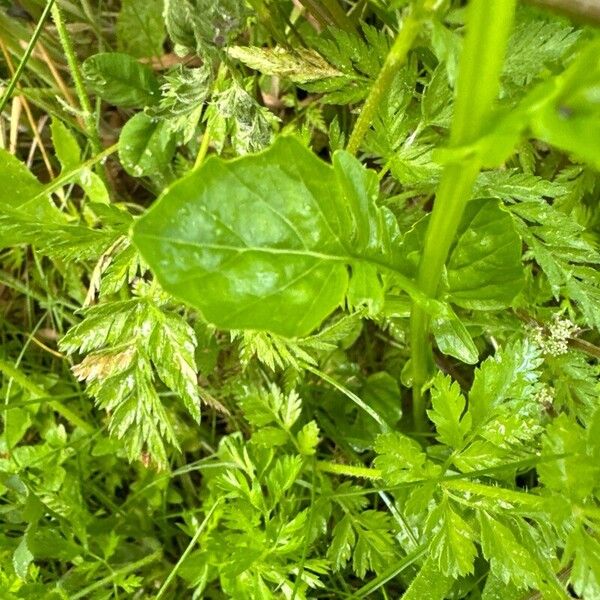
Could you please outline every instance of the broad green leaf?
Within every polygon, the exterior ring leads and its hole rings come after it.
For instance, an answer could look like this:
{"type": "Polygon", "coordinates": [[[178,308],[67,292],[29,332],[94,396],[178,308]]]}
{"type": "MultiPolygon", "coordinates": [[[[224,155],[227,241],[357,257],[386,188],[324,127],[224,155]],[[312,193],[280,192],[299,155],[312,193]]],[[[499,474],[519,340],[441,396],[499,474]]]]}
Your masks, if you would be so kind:
{"type": "MultiPolygon", "coordinates": [[[[56,155],[60,162],[64,173],[79,166],[81,158],[81,153],[79,145],[73,133],[60,120],[53,118],[51,126],[52,140],[56,155]]],[[[84,190],[92,202],[96,202],[106,204],[109,202],[109,195],[105,185],[101,178],[88,168],[78,170],[77,176],[72,177],[84,190]]]]}
{"type": "Polygon", "coordinates": [[[51,129],[52,141],[56,155],[60,163],[63,170],[67,171],[79,165],[81,154],[78,142],[72,132],[57,118],[52,118],[51,129]]]}
{"type": "Polygon", "coordinates": [[[380,313],[384,304],[384,290],[378,274],[377,267],[371,264],[364,264],[356,263],[352,270],[352,277],[349,282],[347,293],[347,301],[350,309],[357,309],[363,306],[366,308],[366,314],[374,316],[380,313]]]}
{"type": "Polygon", "coordinates": [[[91,202],[107,205],[110,201],[109,193],[101,177],[89,169],[85,168],[80,171],[76,180],[78,184],[82,187],[89,198],[91,202]]]}
{"type": "Polygon", "coordinates": [[[123,108],[141,108],[156,103],[160,97],[160,93],[158,81],[151,68],[138,62],[135,58],[126,54],[113,52],[96,54],[85,60],[82,66],[83,72],[91,89],[105,101],[123,108]]]}
{"type": "Polygon", "coordinates": [[[492,310],[504,308],[510,305],[524,285],[524,272],[521,262],[521,240],[515,229],[511,215],[500,208],[497,200],[475,200],[468,204],[457,235],[457,240],[451,253],[447,266],[449,294],[451,301],[466,308],[482,310],[492,310]]]}
{"type": "Polygon", "coordinates": [[[446,498],[440,505],[430,513],[427,525],[430,529],[438,527],[430,543],[430,555],[436,566],[443,575],[456,578],[473,572],[475,559],[478,553],[474,543],[474,533],[470,525],[456,512],[450,506],[446,498]]]}
{"type": "Polygon", "coordinates": [[[165,171],[174,155],[176,147],[176,140],[166,121],[152,118],[141,112],[133,116],[124,126],[119,139],[119,157],[126,171],[136,177],[161,174],[165,171]]]}
{"type": "Polygon", "coordinates": [[[31,424],[31,418],[30,413],[27,409],[18,407],[10,408],[6,411],[3,418],[4,424],[4,431],[3,433],[8,449],[12,449],[21,440],[31,424]]]}
{"type": "MultiPolygon", "coordinates": [[[[374,373],[367,378],[360,394],[361,398],[380,415],[383,420],[391,427],[395,426],[402,416],[401,392],[396,378],[385,371],[374,373]]],[[[374,422],[370,418],[369,423],[374,422]]]]}
{"type": "Polygon", "coordinates": [[[163,52],[163,45],[166,35],[162,13],[163,9],[163,0],[122,0],[116,26],[117,44],[120,51],[138,58],[160,56],[163,52]]]}
{"type": "Polygon", "coordinates": [[[435,378],[431,392],[432,404],[432,409],[427,411],[429,417],[436,426],[437,438],[440,442],[456,449],[461,448],[466,435],[471,427],[471,413],[464,414],[466,401],[460,390],[458,383],[452,381],[450,377],[439,374],[435,378]]]}
{"type": "MultiPolygon", "coordinates": [[[[223,329],[262,329],[290,337],[306,335],[317,327],[337,307],[343,304],[348,290],[350,271],[365,264],[384,265],[392,261],[392,240],[397,237],[395,223],[387,212],[376,207],[377,181],[374,173],[366,170],[346,152],[335,153],[332,167],[323,162],[293,138],[281,137],[268,151],[229,162],[210,157],[201,168],[174,184],[136,225],[133,231],[134,242],[166,290],[201,310],[206,319],[223,329]]],[[[372,282],[376,298],[382,283],[377,279],[372,282]]]]}

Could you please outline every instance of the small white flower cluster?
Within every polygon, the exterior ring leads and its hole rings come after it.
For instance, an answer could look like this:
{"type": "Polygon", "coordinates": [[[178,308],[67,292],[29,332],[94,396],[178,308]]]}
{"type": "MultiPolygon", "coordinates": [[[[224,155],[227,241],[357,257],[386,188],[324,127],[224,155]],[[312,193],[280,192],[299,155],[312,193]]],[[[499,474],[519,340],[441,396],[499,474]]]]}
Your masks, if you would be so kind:
{"type": "Polygon", "coordinates": [[[565,354],[568,350],[568,340],[579,332],[579,327],[573,323],[570,319],[562,317],[559,313],[555,313],[552,318],[551,322],[545,327],[538,325],[531,328],[532,341],[539,347],[544,354],[552,356],[559,356],[565,354]]]}
{"type": "Polygon", "coordinates": [[[545,407],[549,407],[553,404],[555,397],[554,393],[554,389],[548,385],[542,384],[538,389],[535,395],[535,400],[540,404],[545,407]]]}

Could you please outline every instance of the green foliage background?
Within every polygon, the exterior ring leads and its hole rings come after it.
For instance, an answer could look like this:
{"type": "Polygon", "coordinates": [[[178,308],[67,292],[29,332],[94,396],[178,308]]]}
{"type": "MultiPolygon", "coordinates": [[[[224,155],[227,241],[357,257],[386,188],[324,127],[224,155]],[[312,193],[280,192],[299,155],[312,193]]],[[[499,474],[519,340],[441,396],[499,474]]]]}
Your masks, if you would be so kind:
{"type": "Polygon", "coordinates": [[[321,598],[403,598],[407,600],[600,599],[600,337],[600,210],[600,39],[595,25],[573,21],[527,4],[447,1],[129,0],[89,3],[2,0],[0,9],[0,306],[0,599],[199,598],[249,600],[321,598]],[[438,269],[433,258],[446,246],[438,269]]]}

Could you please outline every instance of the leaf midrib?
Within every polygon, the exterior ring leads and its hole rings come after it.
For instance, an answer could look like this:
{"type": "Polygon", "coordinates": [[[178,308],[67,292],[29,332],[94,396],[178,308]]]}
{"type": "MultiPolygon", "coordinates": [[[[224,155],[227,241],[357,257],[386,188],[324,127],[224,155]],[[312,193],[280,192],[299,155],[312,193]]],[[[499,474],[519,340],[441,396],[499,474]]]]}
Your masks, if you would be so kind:
{"type": "Polygon", "coordinates": [[[242,253],[251,252],[275,255],[281,255],[309,257],[326,262],[336,262],[348,265],[359,263],[365,263],[393,273],[397,280],[397,284],[403,289],[415,300],[422,303],[427,302],[428,299],[413,281],[405,275],[392,263],[366,256],[357,256],[349,253],[344,255],[327,254],[310,250],[297,250],[271,247],[231,246],[222,244],[200,243],[189,240],[183,240],[162,235],[135,232],[134,236],[138,239],[145,239],[157,242],[167,242],[174,245],[185,246],[206,250],[224,251],[242,253]]]}

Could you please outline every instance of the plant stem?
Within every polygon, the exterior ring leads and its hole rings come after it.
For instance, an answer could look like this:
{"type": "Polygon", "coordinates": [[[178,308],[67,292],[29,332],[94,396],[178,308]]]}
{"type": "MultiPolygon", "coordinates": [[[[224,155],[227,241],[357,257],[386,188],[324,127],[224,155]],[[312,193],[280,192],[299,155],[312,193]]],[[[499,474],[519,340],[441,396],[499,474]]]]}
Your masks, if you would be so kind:
{"type": "Polygon", "coordinates": [[[347,151],[354,155],[358,152],[361,143],[371,124],[384,95],[391,85],[398,70],[405,64],[407,56],[421,28],[422,18],[414,12],[409,12],[403,22],[400,30],[388,54],[381,70],[369,93],[350,136],[347,147],[347,151]]]}
{"type": "Polygon", "coordinates": [[[342,393],[352,401],[375,421],[380,427],[382,431],[388,431],[389,427],[386,422],[382,419],[376,411],[350,390],[344,386],[335,379],[331,377],[324,372],[307,363],[302,363],[303,368],[311,372],[335,388],[342,393]]]}
{"type": "Polygon", "coordinates": [[[80,172],[91,167],[104,160],[109,156],[118,150],[119,144],[116,143],[111,146],[106,148],[96,155],[92,157],[83,163],[66,172],[62,173],[53,180],[47,184],[41,192],[26,202],[33,205],[47,197],[47,195],[54,192],[74,178],[80,172]]]}
{"type": "Polygon", "coordinates": [[[400,573],[413,564],[426,554],[427,550],[427,544],[419,546],[381,572],[373,579],[352,594],[348,599],[362,599],[372,595],[378,589],[399,575],[400,573]]]}
{"type": "Polygon", "coordinates": [[[110,583],[117,578],[122,577],[134,571],[154,562],[160,558],[162,553],[159,549],[157,551],[133,563],[128,564],[121,568],[111,572],[111,574],[93,583],[71,596],[71,600],[78,600],[81,598],[90,597],[90,593],[110,583]]]}
{"type": "Polygon", "coordinates": [[[55,0],[48,0],[48,1],[42,13],[31,38],[27,46],[19,64],[0,100],[0,113],[3,111],[9,98],[10,98],[21,76],[42,31],[43,26],[51,9],[53,8],[55,0]]]}
{"type": "Polygon", "coordinates": [[[208,151],[212,135],[211,121],[208,121],[200,144],[193,168],[196,169],[200,167],[204,160],[208,151]]]}
{"type": "Polygon", "coordinates": [[[59,39],[66,56],[67,62],[71,73],[81,109],[83,122],[92,147],[94,154],[101,152],[102,148],[90,99],[87,93],[73,44],[58,6],[54,3],[51,8],[52,16],[56,26],[59,39]]]}
{"type": "Polygon", "coordinates": [[[156,596],[155,600],[162,598],[167,589],[180,567],[192,550],[196,543],[200,535],[206,526],[220,502],[222,498],[218,498],[215,502],[196,531],[190,542],[176,564],[167,577],[156,596]]]}
{"type": "MultiPolygon", "coordinates": [[[[480,136],[489,117],[499,90],[499,80],[508,38],[511,30],[516,0],[472,0],[468,8],[467,33],[461,58],[453,120],[450,135],[450,146],[461,146],[472,142],[480,136]]],[[[429,297],[436,296],[446,260],[474,183],[481,166],[478,157],[462,163],[449,164],[445,167],[436,195],[436,199],[427,231],[417,279],[418,287],[429,297]]],[[[414,304],[411,315],[411,346],[413,385],[413,410],[415,426],[421,432],[426,426],[423,387],[426,382],[432,366],[431,346],[429,340],[429,317],[420,305],[414,304]]]]}

